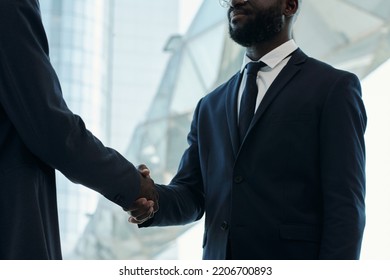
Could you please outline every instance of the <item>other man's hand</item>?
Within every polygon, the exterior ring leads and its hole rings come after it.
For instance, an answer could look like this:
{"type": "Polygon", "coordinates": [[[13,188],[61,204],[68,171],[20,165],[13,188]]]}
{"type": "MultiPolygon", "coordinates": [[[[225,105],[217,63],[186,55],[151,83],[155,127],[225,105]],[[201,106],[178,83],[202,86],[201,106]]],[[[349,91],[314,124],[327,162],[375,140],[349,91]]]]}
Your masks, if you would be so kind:
{"type": "Polygon", "coordinates": [[[140,224],[148,220],[153,217],[154,213],[158,211],[159,207],[158,202],[158,193],[155,187],[154,181],[150,177],[150,170],[144,165],[142,164],[138,166],[138,170],[140,173],[140,183],[141,187],[139,197],[130,207],[128,210],[129,216],[130,214],[129,223],[140,224]]]}

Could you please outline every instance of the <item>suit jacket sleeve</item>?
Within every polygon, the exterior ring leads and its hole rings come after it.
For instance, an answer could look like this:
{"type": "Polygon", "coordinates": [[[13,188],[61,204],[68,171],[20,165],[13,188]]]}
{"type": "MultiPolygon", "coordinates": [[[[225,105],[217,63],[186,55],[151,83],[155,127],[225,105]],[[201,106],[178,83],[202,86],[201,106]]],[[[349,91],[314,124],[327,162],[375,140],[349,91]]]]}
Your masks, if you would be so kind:
{"type": "Polygon", "coordinates": [[[30,151],[50,166],[59,170],[66,176],[75,182],[83,184],[100,193],[112,201],[125,208],[132,203],[139,193],[139,175],[134,166],[113,149],[107,148],[87,130],[81,118],[69,110],[62,96],[60,84],[49,60],[48,45],[41,19],[38,0],[5,0],[0,2],[0,15],[1,19],[0,32],[0,91],[1,105],[21,138],[30,151]]]}
{"type": "Polygon", "coordinates": [[[361,96],[360,82],[355,75],[345,73],[336,81],[325,102],[322,112],[320,128],[321,177],[324,207],[323,212],[324,219],[320,259],[358,259],[359,257],[365,221],[365,152],[364,135],[367,119],[361,96]]]}

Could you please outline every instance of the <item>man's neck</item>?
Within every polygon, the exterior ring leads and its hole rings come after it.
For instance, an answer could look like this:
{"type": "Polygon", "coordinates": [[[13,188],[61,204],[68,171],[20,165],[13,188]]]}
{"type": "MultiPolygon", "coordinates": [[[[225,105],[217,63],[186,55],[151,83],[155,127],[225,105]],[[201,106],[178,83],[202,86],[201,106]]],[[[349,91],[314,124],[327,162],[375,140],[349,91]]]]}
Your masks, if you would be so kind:
{"type": "Polygon", "coordinates": [[[293,38],[291,37],[293,36],[279,36],[275,38],[264,42],[262,42],[257,44],[246,48],[246,54],[251,60],[256,61],[271,51],[283,44],[293,38]]]}

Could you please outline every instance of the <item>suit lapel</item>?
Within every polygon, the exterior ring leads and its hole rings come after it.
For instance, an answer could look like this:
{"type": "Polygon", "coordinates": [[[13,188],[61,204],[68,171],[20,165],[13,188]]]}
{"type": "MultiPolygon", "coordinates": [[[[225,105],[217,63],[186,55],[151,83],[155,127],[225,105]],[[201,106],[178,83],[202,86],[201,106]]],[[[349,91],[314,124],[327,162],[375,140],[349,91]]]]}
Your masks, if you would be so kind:
{"type": "Polygon", "coordinates": [[[267,109],[275,98],[280,94],[282,90],[292,79],[301,69],[301,64],[306,60],[307,56],[298,48],[292,55],[291,59],[276,78],[267,91],[257,110],[255,115],[248,130],[248,134],[256,123],[257,123],[267,109]]]}
{"type": "Polygon", "coordinates": [[[226,103],[226,114],[230,137],[232,145],[234,155],[236,156],[238,152],[239,144],[238,134],[237,119],[237,104],[238,94],[240,83],[243,75],[238,72],[231,80],[227,86],[226,103]]]}
{"type": "MultiPolygon", "coordinates": [[[[302,62],[303,64],[307,57],[299,48],[292,55],[290,60],[271,85],[264,97],[256,113],[248,130],[248,134],[250,133],[253,127],[259,120],[269,106],[282,90],[300,70],[302,62]]],[[[240,149],[238,136],[237,117],[237,105],[238,93],[242,75],[238,72],[227,85],[226,104],[226,115],[233,152],[236,157],[240,149]]],[[[245,142],[245,138],[243,142],[245,142]]]]}

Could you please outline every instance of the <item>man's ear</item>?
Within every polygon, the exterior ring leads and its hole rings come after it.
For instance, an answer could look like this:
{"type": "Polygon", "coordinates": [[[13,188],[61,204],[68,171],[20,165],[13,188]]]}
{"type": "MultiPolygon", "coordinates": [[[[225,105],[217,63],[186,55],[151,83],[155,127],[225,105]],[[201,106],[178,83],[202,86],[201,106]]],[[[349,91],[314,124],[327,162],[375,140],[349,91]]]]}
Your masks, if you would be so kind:
{"type": "Polygon", "coordinates": [[[298,0],[286,0],[286,4],[284,12],[284,15],[287,17],[291,17],[295,15],[297,13],[298,9],[298,0]]]}

